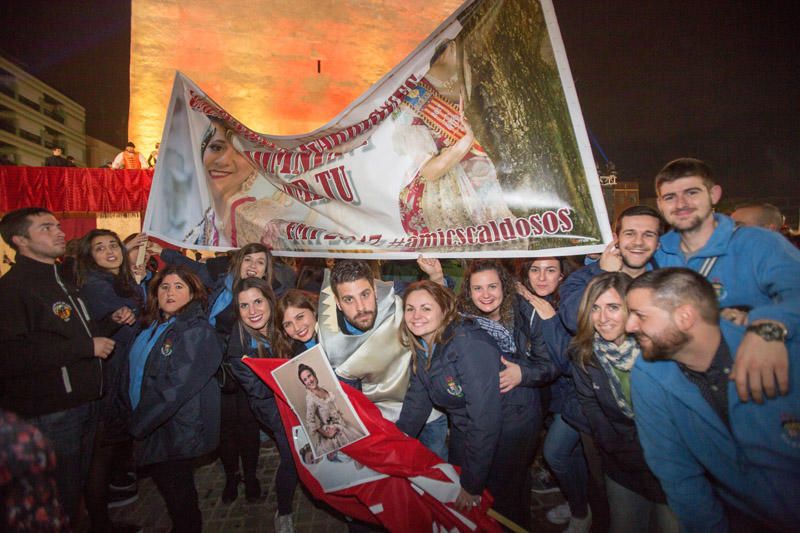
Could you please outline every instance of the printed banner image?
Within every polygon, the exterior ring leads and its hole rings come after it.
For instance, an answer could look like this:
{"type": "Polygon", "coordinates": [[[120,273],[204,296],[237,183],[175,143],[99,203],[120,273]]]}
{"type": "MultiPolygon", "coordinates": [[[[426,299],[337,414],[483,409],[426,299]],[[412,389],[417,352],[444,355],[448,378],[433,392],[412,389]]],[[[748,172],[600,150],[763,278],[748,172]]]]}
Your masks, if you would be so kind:
{"type": "Polygon", "coordinates": [[[182,247],[215,250],[236,248],[250,242],[265,242],[277,255],[350,256],[384,258],[413,258],[420,254],[443,257],[561,255],[601,251],[611,235],[599,182],[550,0],[468,1],[402,62],[328,124],[309,134],[281,138],[255,132],[231,116],[190,80],[177,73],[145,221],[145,232],[182,247]]]}
{"type": "MultiPolygon", "coordinates": [[[[344,462],[350,459],[338,450],[367,436],[368,432],[344,393],[321,346],[317,345],[290,360],[273,371],[273,376],[288,403],[299,419],[307,437],[309,449],[315,461],[324,458],[331,462],[344,462]]],[[[298,455],[305,461],[306,455],[304,451],[298,455]]]]}

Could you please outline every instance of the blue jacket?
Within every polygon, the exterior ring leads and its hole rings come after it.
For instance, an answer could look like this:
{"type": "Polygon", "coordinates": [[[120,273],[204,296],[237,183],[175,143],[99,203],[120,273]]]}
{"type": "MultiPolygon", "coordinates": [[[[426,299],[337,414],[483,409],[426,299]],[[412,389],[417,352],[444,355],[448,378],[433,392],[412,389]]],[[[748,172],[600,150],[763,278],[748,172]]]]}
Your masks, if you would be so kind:
{"type": "Polygon", "coordinates": [[[147,465],[165,461],[198,457],[212,451],[218,446],[220,417],[220,392],[218,383],[214,376],[222,360],[222,351],[216,334],[209,324],[199,303],[193,301],[162,334],[147,357],[141,389],[141,397],[136,409],[132,410],[128,393],[130,375],[128,361],[126,356],[116,397],[129,421],[128,430],[136,441],[136,457],[138,465],[147,465]]]}
{"type": "Polygon", "coordinates": [[[750,309],[749,320],[774,319],[786,325],[790,335],[794,335],[800,325],[800,252],[785,238],[778,233],[755,227],[739,227],[734,233],[735,223],[726,215],[715,214],[716,228],[706,245],[687,260],[680,248],[680,235],[673,230],[661,237],[660,246],[655,255],[656,262],[662,267],[686,267],[696,271],[700,270],[706,258],[717,256],[717,262],[706,277],[715,287],[721,308],[742,306],[750,309]]]}
{"type": "Polygon", "coordinates": [[[594,357],[592,361],[583,368],[576,364],[572,367],[579,402],[591,430],[590,432],[599,451],[602,460],[604,473],[619,484],[657,503],[664,503],[666,498],[657,479],[646,463],[638,437],[635,422],[624,414],[617,404],[613,394],[609,378],[594,357]]]}
{"type": "Polygon", "coordinates": [[[448,342],[436,346],[430,360],[430,368],[426,368],[426,359],[423,353],[418,352],[416,373],[412,373],[410,383],[397,424],[399,429],[409,435],[415,436],[419,434],[434,406],[447,413],[452,424],[465,435],[466,452],[461,477],[461,486],[471,494],[480,494],[485,487],[490,471],[492,460],[500,435],[503,419],[501,400],[499,389],[500,353],[492,338],[471,320],[467,319],[447,330],[444,339],[451,338],[448,342]]]}
{"type": "MultiPolygon", "coordinates": [[[[732,433],[725,425],[703,397],[697,387],[687,379],[674,361],[649,362],[639,359],[635,364],[632,376],[632,394],[639,434],[648,464],[659,478],[668,498],[669,504],[687,531],[705,532],[729,530],[722,502],[739,509],[778,530],[795,531],[800,523],[800,386],[800,364],[795,364],[800,353],[800,342],[789,342],[791,387],[789,395],[767,400],[762,404],[740,402],[733,381],[728,386],[728,409],[732,433]]],[[[721,326],[724,339],[734,357],[743,334],[743,329],[723,320],[721,326]]]]}

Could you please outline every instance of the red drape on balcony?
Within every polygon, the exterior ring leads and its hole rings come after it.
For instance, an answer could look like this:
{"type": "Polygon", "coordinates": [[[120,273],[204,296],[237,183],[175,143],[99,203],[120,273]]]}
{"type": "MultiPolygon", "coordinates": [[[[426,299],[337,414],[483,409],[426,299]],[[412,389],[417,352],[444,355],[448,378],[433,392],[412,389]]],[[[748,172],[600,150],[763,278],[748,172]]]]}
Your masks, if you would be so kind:
{"type": "Polygon", "coordinates": [[[148,197],[154,170],[120,170],[85,168],[43,167],[25,167],[4,166],[0,168],[0,212],[6,212],[17,208],[33,206],[44,207],[54,212],[145,212],[148,197]]]}

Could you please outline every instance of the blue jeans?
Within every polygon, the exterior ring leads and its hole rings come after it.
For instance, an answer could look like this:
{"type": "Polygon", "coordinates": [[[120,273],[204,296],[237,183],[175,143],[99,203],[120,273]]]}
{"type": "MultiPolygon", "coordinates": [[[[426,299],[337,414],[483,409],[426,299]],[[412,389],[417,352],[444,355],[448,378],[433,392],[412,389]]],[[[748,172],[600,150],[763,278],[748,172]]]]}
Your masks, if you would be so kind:
{"type": "Polygon", "coordinates": [[[631,490],[615,482],[605,475],[605,482],[610,512],[610,533],[647,533],[651,531],[662,533],[678,533],[680,527],[677,518],[666,504],[658,504],[631,490]]]}
{"type": "Polygon", "coordinates": [[[543,450],[543,456],[557,480],[564,496],[570,507],[571,514],[577,518],[584,518],[588,513],[588,497],[587,493],[588,471],[580,438],[580,433],[564,421],[561,415],[556,413],[544,441],[543,450]]]}
{"type": "Polygon", "coordinates": [[[77,524],[80,501],[87,479],[99,414],[99,401],[94,401],[69,409],[45,415],[28,418],[27,421],[39,428],[52,445],[55,451],[57,463],[55,475],[60,501],[73,526],[77,524]]]}
{"type": "Polygon", "coordinates": [[[447,430],[448,430],[447,417],[443,415],[437,419],[425,425],[419,435],[418,439],[421,443],[438,456],[445,462],[448,460],[448,452],[446,444],[447,430]]]}

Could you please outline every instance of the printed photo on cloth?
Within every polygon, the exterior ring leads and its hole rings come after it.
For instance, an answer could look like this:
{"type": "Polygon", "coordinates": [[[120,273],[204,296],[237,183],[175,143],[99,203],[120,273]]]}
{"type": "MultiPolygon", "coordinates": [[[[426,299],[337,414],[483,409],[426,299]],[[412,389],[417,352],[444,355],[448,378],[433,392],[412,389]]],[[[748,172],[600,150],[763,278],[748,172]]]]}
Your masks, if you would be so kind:
{"type": "Polygon", "coordinates": [[[361,464],[340,450],[324,455],[320,458],[315,458],[305,430],[300,426],[292,427],[293,444],[302,462],[320,484],[325,492],[333,492],[380,479],[388,476],[375,471],[361,464]]]}
{"type": "Polygon", "coordinates": [[[340,449],[367,436],[368,432],[340,385],[321,346],[317,345],[279,367],[272,372],[273,377],[283,393],[289,405],[295,413],[307,435],[311,453],[314,459],[324,458],[335,463],[341,453],[340,449]]]}
{"type": "Polygon", "coordinates": [[[466,2],[405,59],[330,122],[313,132],[294,136],[276,136],[255,132],[228,113],[198,86],[179,72],[176,76],[161,147],[164,153],[156,169],[145,222],[145,232],[180,246],[220,251],[252,242],[265,242],[278,255],[395,258],[414,258],[421,252],[439,257],[520,256],[581,254],[602,251],[611,233],[594,161],[550,0],[511,0],[500,2],[478,0],[466,2]]]}

